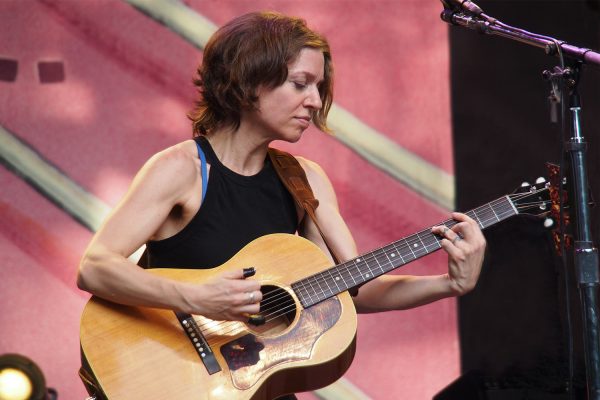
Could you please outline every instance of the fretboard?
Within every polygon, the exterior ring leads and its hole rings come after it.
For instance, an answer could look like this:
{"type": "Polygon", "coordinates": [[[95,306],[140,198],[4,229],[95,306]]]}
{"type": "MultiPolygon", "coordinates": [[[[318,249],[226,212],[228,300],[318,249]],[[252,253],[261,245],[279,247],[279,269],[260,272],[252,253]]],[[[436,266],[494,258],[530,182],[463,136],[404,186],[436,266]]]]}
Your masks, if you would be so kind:
{"type": "MultiPolygon", "coordinates": [[[[442,238],[431,232],[432,226],[428,228],[399,240],[296,282],[291,285],[302,304],[306,308],[349,289],[360,285],[375,278],[440,249],[442,238]]],[[[505,196],[465,213],[477,222],[482,230],[519,213],[508,196],[505,196]]],[[[450,219],[438,224],[450,228],[456,224],[455,220],[450,219]]]]}

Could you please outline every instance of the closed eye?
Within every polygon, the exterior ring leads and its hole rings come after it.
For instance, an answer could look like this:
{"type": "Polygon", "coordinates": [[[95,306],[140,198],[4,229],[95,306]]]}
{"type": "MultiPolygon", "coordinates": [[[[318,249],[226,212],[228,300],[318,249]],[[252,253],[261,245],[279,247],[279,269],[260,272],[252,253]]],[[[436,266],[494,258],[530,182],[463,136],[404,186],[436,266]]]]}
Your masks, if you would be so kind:
{"type": "Polygon", "coordinates": [[[297,82],[294,81],[293,83],[295,88],[299,90],[305,89],[308,86],[305,83],[297,82]]]}

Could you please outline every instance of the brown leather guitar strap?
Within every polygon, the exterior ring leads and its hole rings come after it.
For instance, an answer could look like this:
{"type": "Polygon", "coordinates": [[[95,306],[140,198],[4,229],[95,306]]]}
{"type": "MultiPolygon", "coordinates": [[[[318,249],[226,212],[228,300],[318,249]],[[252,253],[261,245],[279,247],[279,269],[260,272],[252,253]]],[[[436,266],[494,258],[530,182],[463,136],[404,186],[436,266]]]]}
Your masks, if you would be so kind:
{"type": "Polygon", "coordinates": [[[284,185],[297,203],[306,213],[314,223],[324,241],[336,264],[340,264],[340,259],[330,245],[321,228],[316,217],[315,211],[320,202],[315,198],[306,176],[305,172],[295,157],[286,152],[269,147],[269,155],[273,165],[277,173],[284,185]]]}

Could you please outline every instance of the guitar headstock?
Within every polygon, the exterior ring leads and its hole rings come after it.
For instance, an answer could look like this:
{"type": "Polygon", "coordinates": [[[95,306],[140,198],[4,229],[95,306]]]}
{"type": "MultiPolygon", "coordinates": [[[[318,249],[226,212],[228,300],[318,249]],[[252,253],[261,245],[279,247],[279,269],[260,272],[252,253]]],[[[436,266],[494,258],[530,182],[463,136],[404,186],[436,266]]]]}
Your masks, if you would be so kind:
{"type": "Polygon", "coordinates": [[[547,182],[545,178],[541,177],[537,179],[535,184],[524,182],[519,189],[508,196],[519,214],[525,214],[541,216],[546,216],[550,213],[552,208],[551,187],[551,183],[547,182]]]}
{"type": "Polygon", "coordinates": [[[547,163],[547,167],[549,175],[549,182],[542,178],[538,178],[535,184],[531,185],[527,183],[522,184],[520,189],[508,196],[519,213],[546,217],[543,224],[547,228],[552,228],[552,234],[556,251],[560,256],[561,252],[561,236],[563,236],[565,247],[570,248],[573,240],[571,235],[566,233],[560,235],[560,224],[566,229],[570,226],[570,218],[567,204],[568,196],[568,192],[565,188],[566,182],[561,176],[559,168],[556,164],[547,163]],[[561,195],[562,197],[562,213],[561,210],[561,195]]]}

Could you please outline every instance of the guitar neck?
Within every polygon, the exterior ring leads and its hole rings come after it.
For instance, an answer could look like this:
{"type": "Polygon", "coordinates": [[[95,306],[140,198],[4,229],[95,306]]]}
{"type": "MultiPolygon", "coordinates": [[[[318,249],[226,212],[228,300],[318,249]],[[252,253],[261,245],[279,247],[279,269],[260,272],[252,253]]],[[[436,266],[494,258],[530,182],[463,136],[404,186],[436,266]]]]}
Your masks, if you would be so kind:
{"type": "MultiPolygon", "coordinates": [[[[377,249],[296,282],[291,285],[302,304],[306,308],[354,287],[358,286],[375,278],[440,249],[441,237],[432,233],[430,227],[421,231],[377,249]]],[[[496,200],[464,213],[477,222],[482,230],[519,213],[509,196],[504,196],[496,200]]],[[[450,228],[456,224],[455,220],[450,219],[438,224],[450,228]]]]}

